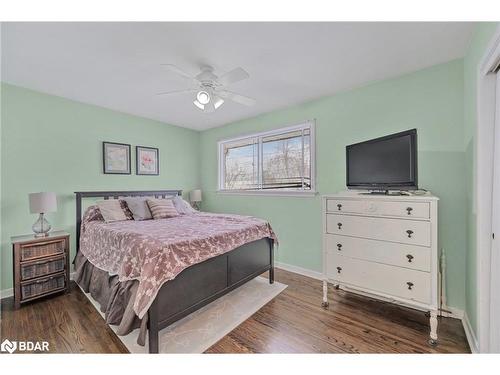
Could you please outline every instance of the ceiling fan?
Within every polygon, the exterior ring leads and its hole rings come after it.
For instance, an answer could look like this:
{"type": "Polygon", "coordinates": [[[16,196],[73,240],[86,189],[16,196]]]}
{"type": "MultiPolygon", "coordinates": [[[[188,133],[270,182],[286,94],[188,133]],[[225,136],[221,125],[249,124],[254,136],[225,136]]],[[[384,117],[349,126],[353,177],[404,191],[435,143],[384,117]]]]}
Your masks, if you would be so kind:
{"type": "Polygon", "coordinates": [[[173,72],[192,82],[196,87],[172,91],[158,93],[157,95],[165,95],[185,93],[197,93],[193,102],[195,106],[205,113],[211,113],[218,109],[223,104],[225,100],[230,100],[237,103],[248,106],[252,106],[256,103],[255,99],[227,90],[225,87],[236,82],[249,78],[249,74],[241,67],[236,68],[220,76],[214,75],[214,69],[210,66],[206,65],[201,67],[201,72],[195,76],[191,76],[175,65],[169,64],[161,64],[173,72]]]}

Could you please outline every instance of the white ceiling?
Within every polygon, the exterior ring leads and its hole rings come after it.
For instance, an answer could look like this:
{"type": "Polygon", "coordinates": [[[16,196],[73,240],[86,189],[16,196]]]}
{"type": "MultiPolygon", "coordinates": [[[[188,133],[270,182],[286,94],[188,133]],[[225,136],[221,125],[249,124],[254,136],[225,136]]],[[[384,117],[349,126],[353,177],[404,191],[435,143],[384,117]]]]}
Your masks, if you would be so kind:
{"type": "Polygon", "coordinates": [[[474,27],[473,23],[442,23],[2,23],[2,81],[63,97],[198,130],[206,129],[296,104],[375,81],[392,77],[464,56],[474,27]],[[227,101],[216,113],[203,114],[192,103],[191,93],[174,96],[155,96],[157,92],[186,88],[186,81],[162,67],[162,63],[174,64],[195,75],[203,63],[214,67],[217,74],[241,66],[250,73],[250,79],[233,84],[229,89],[257,99],[257,104],[251,108],[227,101]]]}

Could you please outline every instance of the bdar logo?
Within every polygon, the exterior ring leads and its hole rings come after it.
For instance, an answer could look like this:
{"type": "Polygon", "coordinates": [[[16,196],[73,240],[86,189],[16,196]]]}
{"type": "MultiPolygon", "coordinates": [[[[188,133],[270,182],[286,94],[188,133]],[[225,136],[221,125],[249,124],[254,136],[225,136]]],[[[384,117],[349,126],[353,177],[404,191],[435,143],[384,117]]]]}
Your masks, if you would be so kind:
{"type": "Polygon", "coordinates": [[[8,352],[12,354],[16,349],[17,347],[17,342],[12,342],[7,339],[6,339],[1,343],[0,347],[0,351],[4,352],[8,352]]]}

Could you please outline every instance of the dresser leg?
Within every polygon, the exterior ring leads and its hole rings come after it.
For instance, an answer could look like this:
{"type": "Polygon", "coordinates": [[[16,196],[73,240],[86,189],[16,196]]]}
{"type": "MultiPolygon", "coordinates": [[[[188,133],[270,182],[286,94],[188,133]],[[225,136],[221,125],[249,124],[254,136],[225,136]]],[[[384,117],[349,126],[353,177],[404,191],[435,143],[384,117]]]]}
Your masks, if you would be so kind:
{"type": "Polygon", "coordinates": [[[430,337],[429,344],[432,346],[436,346],[438,338],[437,333],[438,322],[437,317],[437,311],[430,311],[430,337]]]}
{"type": "Polygon", "coordinates": [[[323,298],[322,307],[326,308],[327,307],[329,306],[328,297],[328,284],[326,280],[323,280],[323,298]]]}

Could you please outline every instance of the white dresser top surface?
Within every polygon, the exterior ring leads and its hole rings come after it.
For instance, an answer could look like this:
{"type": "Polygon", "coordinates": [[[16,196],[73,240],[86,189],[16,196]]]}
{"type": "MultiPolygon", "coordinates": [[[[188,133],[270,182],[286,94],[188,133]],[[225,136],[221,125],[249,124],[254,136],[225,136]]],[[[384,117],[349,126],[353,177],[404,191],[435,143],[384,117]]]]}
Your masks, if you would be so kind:
{"type": "Polygon", "coordinates": [[[375,194],[371,194],[365,190],[346,190],[348,191],[343,191],[333,194],[324,194],[322,198],[354,198],[358,199],[379,200],[403,200],[401,201],[410,200],[412,201],[417,200],[423,200],[427,201],[432,200],[439,200],[439,198],[435,196],[430,192],[426,192],[425,194],[416,194],[408,192],[409,195],[393,195],[375,194]]]}

